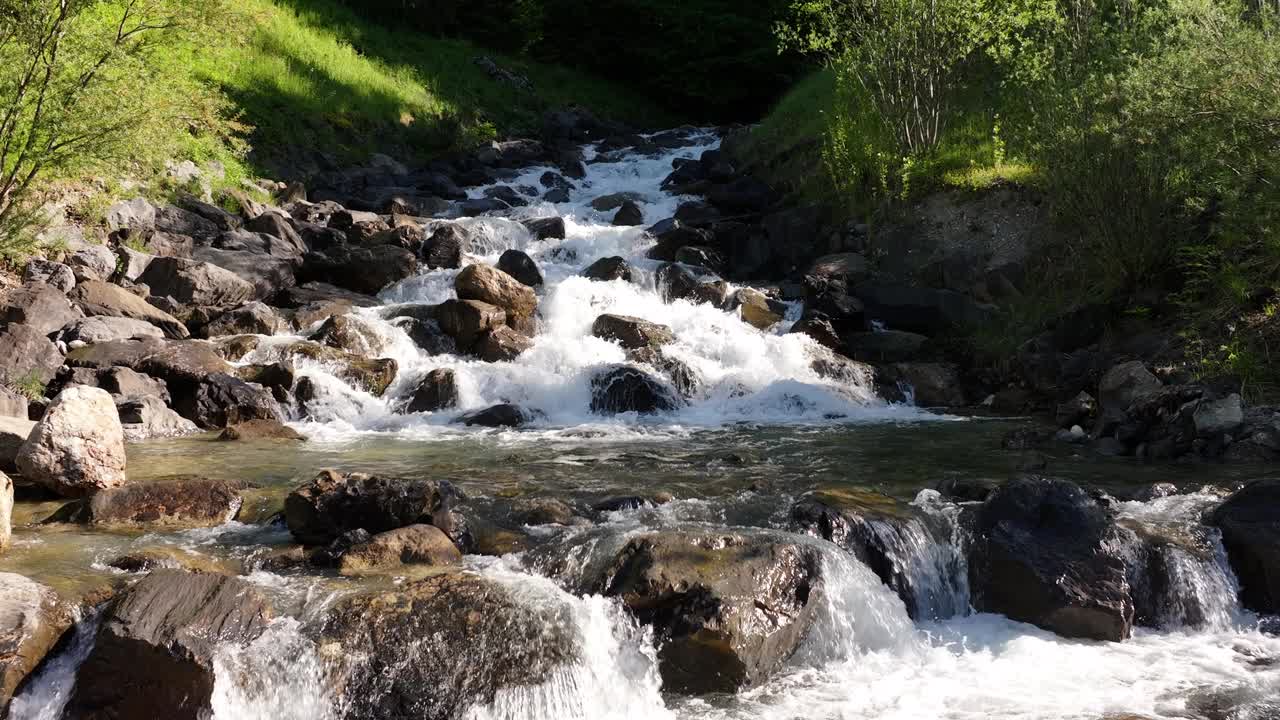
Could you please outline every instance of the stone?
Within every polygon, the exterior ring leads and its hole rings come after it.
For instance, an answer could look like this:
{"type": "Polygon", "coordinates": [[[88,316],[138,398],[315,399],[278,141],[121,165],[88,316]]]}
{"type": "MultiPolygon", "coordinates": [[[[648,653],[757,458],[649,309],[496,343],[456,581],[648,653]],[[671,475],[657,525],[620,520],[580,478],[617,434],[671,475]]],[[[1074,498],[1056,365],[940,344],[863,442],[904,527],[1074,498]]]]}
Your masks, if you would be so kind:
{"type": "Polygon", "coordinates": [[[422,353],[429,356],[458,354],[458,347],[456,341],[445,333],[436,319],[424,320],[408,317],[392,318],[391,323],[402,330],[422,353]]]}
{"type": "Polygon", "coordinates": [[[224,428],[228,426],[252,420],[266,420],[278,422],[284,420],[279,407],[271,393],[261,386],[248,383],[234,375],[220,372],[207,375],[196,383],[193,390],[175,397],[174,408],[179,414],[206,429],[224,428]]]}
{"type": "Polygon", "coordinates": [[[618,209],[629,201],[634,201],[640,199],[637,194],[629,192],[619,192],[598,197],[592,200],[590,204],[593,209],[601,212],[605,212],[618,209]]]}
{"type": "Polygon", "coordinates": [[[623,203],[619,208],[612,220],[612,226],[639,226],[644,224],[644,218],[643,211],[637,203],[629,200],[623,203]]]}
{"type": "Polygon", "coordinates": [[[327,684],[336,690],[338,706],[346,709],[343,720],[401,720],[462,717],[471,708],[491,703],[502,689],[529,689],[552,679],[558,669],[579,659],[574,634],[561,618],[559,606],[521,602],[516,594],[492,579],[468,572],[443,572],[397,586],[350,595],[335,602],[314,630],[317,644],[341,658],[362,658],[359,663],[344,663],[327,684]]]}
{"type": "Polygon", "coordinates": [[[117,202],[108,208],[106,214],[106,222],[108,230],[112,232],[123,230],[127,232],[128,237],[135,237],[142,236],[155,229],[157,220],[157,209],[144,198],[138,197],[127,201],[117,202]]]}
{"type": "Polygon", "coordinates": [[[557,217],[540,218],[522,221],[524,226],[536,240],[561,239],[566,238],[566,227],[563,218],[557,217]]]}
{"type": "Polygon", "coordinates": [[[482,335],[474,347],[472,352],[483,361],[492,363],[513,361],[526,351],[533,347],[534,343],[531,339],[504,325],[492,329],[482,335]]]}
{"type": "Polygon", "coordinates": [[[86,280],[79,283],[68,296],[85,315],[90,316],[123,317],[147,322],[161,329],[167,338],[182,339],[189,337],[189,333],[185,325],[173,316],[149,304],[142,298],[114,284],[93,280],[86,280]]]}
{"type": "Polygon", "coordinates": [[[1240,583],[1240,601],[1245,607],[1258,612],[1274,614],[1280,613],[1280,479],[1254,480],[1230,496],[1208,515],[1208,523],[1220,530],[1230,563],[1240,583]]]}
{"type": "Polygon", "coordinates": [[[1141,361],[1129,361],[1114,366],[1103,375],[1099,385],[1099,402],[1102,423],[1116,423],[1123,420],[1125,413],[1134,401],[1155,394],[1164,386],[1159,379],[1149,372],[1141,361]]]}
{"type": "Polygon", "coordinates": [[[387,350],[388,342],[377,326],[359,316],[351,314],[331,316],[320,326],[312,337],[313,341],[359,356],[370,357],[379,356],[387,350]]]}
{"type": "Polygon", "coordinates": [[[582,275],[592,280],[605,282],[619,280],[631,282],[633,277],[632,269],[622,257],[614,257],[600,258],[583,271],[582,275]]]}
{"type": "Polygon", "coordinates": [[[101,343],[139,338],[165,338],[165,332],[159,327],[145,320],[122,317],[93,316],[76,320],[64,327],[59,335],[59,340],[74,348],[101,343]]]}
{"type": "Polygon", "coordinates": [[[591,380],[592,399],[590,408],[593,413],[609,415],[631,412],[639,414],[649,414],[675,411],[681,404],[680,396],[673,388],[641,369],[630,366],[606,366],[598,371],[591,380]]]}
{"type": "Polygon", "coordinates": [[[64,293],[68,292],[74,287],[76,280],[73,272],[70,267],[64,264],[36,258],[28,261],[23,270],[23,283],[28,284],[44,284],[52,287],[64,293]]]}
{"type": "Polygon", "coordinates": [[[96,526],[164,528],[194,528],[215,527],[234,520],[238,515],[243,503],[239,489],[227,481],[196,477],[132,483],[121,487],[104,489],[82,500],[74,501],[55,513],[56,520],[96,526]]]}
{"type": "Polygon", "coordinates": [[[502,309],[506,314],[507,324],[530,335],[537,306],[537,297],[533,289],[499,269],[481,264],[473,264],[462,270],[454,281],[459,300],[477,300],[502,309]]]}
{"type": "Polygon", "coordinates": [[[892,366],[892,376],[896,381],[909,385],[912,389],[915,404],[922,407],[960,407],[967,403],[957,367],[946,363],[897,363],[892,366]]]}
{"type": "Polygon", "coordinates": [[[511,276],[523,284],[532,287],[537,287],[542,285],[544,281],[542,274],[534,260],[527,254],[522,251],[511,249],[505,251],[500,257],[497,268],[511,276]]]}
{"type": "Polygon", "coordinates": [[[359,387],[371,394],[377,396],[383,395],[398,375],[398,364],[396,360],[389,358],[368,359],[334,348],[307,341],[300,341],[281,347],[279,351],[282,357],[299,356],[313,360],[329,363],[333,367],[333,373],[348,383],[359,387]]]}
{"type": "Polygon", "coordinates": [[[409,564],[436,566],[452,565],[461,561],[462,555],[456,546],[443,531],[431,525],[416,524],[376,534],[367,542],[355,546],[342,555],[339,565],[341,573],[347,574],[390,569],[409,564]]]}
{"type": "Polygon", "coordinates": [[[1085,422],[1095,414],[1097,409],[1097,402],[1093,396],[1085,391],[1081,391],[1070,400],[1058,404],[1055,413],[1055,420],[1060,428],[1069,429],[1074,426],[1085,422]]]}
{"type": "Polygon", "coordinates": [[[19,452],[16,465],[25,479],[63,496],[80,497],[101,490],[123,485],[127,479],[123,429],[113,400],[105,390],[83,386],[70,386],[55,398],[19,452]]]}
{"type": "Polygon", "coordinates": [[[289,530],[298,541],[307,545],[326,545],[352,530],[362,530],[374,535],[415,524],[430,524],[444,530],[457,545],[467,545],[463,522],[457,518],[455,508],[464,497],[448,481],[394,478],[357,473],[341,474],[330,469],[320,472],[310,483],[297,488],[286,497],[284,515],[289,530]]]}
{"type": "Polygon", "coordinates": [[[218,436],[219,441],[238,441],[249,442],[273,440],[296,441],[305,441],[306,439],[302,434],[278,421],[258,419],[233,424],[224,429],[218,436]]]}
{"type": "Polygon", "coordinates": [[[67,364],[72,367],[106,369],[123,366],[162,380],[172,387],[188,387],[201,381],[210,374],[234,372],[232,368],[219,354],[215,345],[202,340],[160,340],[152,338],[114,341],[85,346],[68,353],[67,364]]]}
{"type": "MultiPolygon", "coordinates": [[[[288,401],[297,376],[297,371],[294,365],[287,360],[266,364],[255,364],[238,366],[235,370],[236,376],[248,383],[260,385],[271,391],[272,395],[278,402],[283,403],[288,401]]],[[[272,421],[260,421],[269,424],[272,421]]]]}
{"type": "Polygon", "coordinates": [[[440,223],[424,245],[423,259],[429,269],[457,269],[461,267],[462,257],[470,249],[471,243],[470,233],[460,225],[453,223],[440,223]]]}
{"type": "Polygon", "coordinates": [[[932,335],[960,330],[982,324],[989,318],[990,310],[960,292],[871,281],[856,284],[852,293],[864,303],[866,315],[870,318],[881,321],[893,329],[932,335]]]}
{"type": "Polygon", "coordinates": [[[840,336],[847,353],[855,359],[874,362],[899,362],[912,360],[921,354],[929,340],[926,336],[915,333],[893,330],[845,333],[840,336]]]}
{"type": "Polygon", "coordinates": [[[497,427],[520,427],[532,419],[532,414],[517,405],[504,403],[464,414],[456,420],[466,426],[497,427]]]}
{"type": "Polygon", "coordinates": [[[785,313],[785,306],[769,299],[762,292],[749,288],[745,288],[737,292],[736,297],[741,318],[745,322],[760,330],[767,330],[783,320],[785,313]]]}
{"type": "Polygon", "coordinates": [[[456,381],[456,374],[454,370],[445,368],[438,368],[429,372],[420,383],[405,408],[405,412],[413,413],[418,412],[434,412],[455,407],[459,404],[459,394],[456,381]]]}
{"type": "Polygon", "coordinates": [[[25,678],[30,675],[53,649],[65,631],[72,625],[74,618],[69,605],[63,602],[51,588],[24,576],[12,573],[0,572],[0,716],[6,716],[10,711],[14,712],[13,718],[37,717],[44,707],[10,707],[15,691],[25,678]]]}
{"type": "Polygon", "coordinates": [[[63,717],[69,720],[106,720],[110,718],[164,718],[168,720],[196,720],[210,716],[214,681],[214,660],[220,644],[246,646],[262,634],[273,615],[270,605],[249,582],[224,575],[157,569],[115,598],[103,613],[91,652],[81,666],[63,717]]]}
{"type": "Polygon", "coordinates": [[[17,470],[16,462],[20,449],[30,436],[37,423],[33,421],[27,420],[25,410],[22,417],[0,416],[0,471],[12,472],[17,470]]]}
{"type": "Polygon", "coordinates": [[[248,221],[244,225],[245,230],[269,235],[282,241],[284,245],[292,248],[298,257],[307,251],[307,247],[298,231],[294,227],[292,219],[276,211],[268,211],[248,221]]]}
{"type": "Polygon", "coordinates": [[[116,254],[109,248],[103,245],[95,245],[89,244],[71,254],[66,261],[78,282],[87,280],[108,281],[115,275],[117,264],[116,254]]]}
{"type": "Polygon", "coordinates": [[[159,257],[152,261],[139,279],[149,287],[154,296],[169,297],[181,305],[213,307],[234,307],[242,305],[255,297],[255,286],[230,271],[211,263],[174,257],[159,257]]]}
{"type": "Polygon", "coordinates": [[[152,439],[178,437],[199,432],[199,427],[167,406],[165,400],[156,395],[135,395],[117,400],[117,408],[125,438],[128,442],[139,442],[152,439]]]}
{"type": "Polygon", "coordinates": [[[649,347],[656,347],[676,341],[671,329],[667,326],[630,316],[604,314],[597,317],[592,326],[592,335],[603,340],[618,343],[622,348],[631,350],[649,347]]]}
{"type": "Polygon", "coordinates": [[[1233,433],[1244,424],[1244,412],[1242,400],[1238,393],[1234,393],[1214,400],[1204,399],[1197,404],[1192,416],[1197,435],[1201,438],[1214,438],[1233,433]]]}
{"type": "Polygon", "coordinates": [[[210,338],[232,335],[250,334],[273,335],[282,328],[283,323],[272,308],[261,302],[254,301],[233,309],[226,311],[201,328],[200,332],[203,337],[210,338]]]}
{"type": "Polygon", "coordinates": [[[556,525],[567,526],[573,524],[576,517],[574,510],[567,504],[562,501],[551,498],[526,498],[516,502],[513,507],[513,515],[515,520],[524,525],[534,526],[545,525],[556,525]]]}
{"type": "MultiPolygon", "coordinates": [[[[223,269],[251,286],[253,290],[249,299],[268,300],[281,290],[297,284],[297,272],[302,259],[291,255],[278,255],[251,246],[244,249],[228,249],[216,246],[209,247],[199,246],[193,252],[193,259],[223,269]]],[[[259,239],[269,236],[253,235],[259,239]]]]}
{"type": "Polygon", "coordinates": [[[4,554],[11,544],[12,528],[12,516],[14,500],[14,485],[12,479],[2,471],[0,471],[0,555],[4,554]]]}
{"type": "Polygon", "coordinates": [[[52,286],[41,283],[25,284],[0,296],[0,326],[7,324],[22,324],[45,336],[52,334],[83,315],[72,305],[64,292],[52,286]]]}
{"type": "MultiPolygon", "coordinates": [[[[194,251],[195,243],[194,239],[189,236],[158,231],[146,240],[144,247],[147,252],[154,257],[174,257],[190,259],[194,251]]],[[[211,229],[212,236],[216,236],[217,230],[211,229]]]]}
{"type": "Polygon", "coordinates": [[[32,383],[44,384],[52,380],[57,370],[63,363],[63,356],[56,346],[40,331],[24,324],[10,324],[0,329],[0,383],[12,386],[27,386],[32,383]]]}
{"type": "Polygon", "coordinates": [[[1129,638],[1135,615],[1115,524],[1098,502],[1079,487],[1067,481],[1028,477],[1011,481],[997,488],[983,503],[974,520],[975,539],[970,550],[969,575],[974,607],[981,612],[993,612],[1055,632],[1063,637],[1118,641],[1129,638]]]}
{"type": "Polygon", "coordinates": [[[142,253],[126,246],[116,248],[118,263],[117,276],[116,280],[121,283],[136,284],[144,273],[146,269],[156,256],[152,254],[142,253]]]}
{"type": "Polygon", "coordinates": [[[681,396],[685,398],[691,398],[699,393],[702,387],[702,379],[688,364],[664,351],[659,347],[644,347],[627,352],[627,360],[634,363],[647,365],[667,377],[681,396]]]}
{"type": "Polygon", "coordinates": [[[475,300],[448,300],[436,309],[437,322],[444,333],[453,338],[459,350],[467,351],[488,331],[506,324],[507,318],[506,312],[500,308],[488,303],[475,300]]]}
{"type": "Polygon", "coordinates": [[[28,402],[26,397],[17,391],[4,386],[0,386],[0,417],[13,417],[25,419],[28,417],[28,402]]]}
{"type": "Polygon", "coordinates": [[[777,539],[769,535],[706,531],[675,531],[631,537],[592,589],[608,597],[616,597],[655,633],[664,691],[686,694],[727,693],[762,683],[799,648],[821,607],[821,559],[814,546],[777,539]]]}
{"type": "Polygon", "coordinates": [[[337,246],[320,253],[309,253],[302,271],[309,279],[330,283],[349,290],[368,295],[375,295],[387,286],[413,276],[418,272],[418,262],[416,256],[410,251],[390,245],[358,246],[337,246]]]}

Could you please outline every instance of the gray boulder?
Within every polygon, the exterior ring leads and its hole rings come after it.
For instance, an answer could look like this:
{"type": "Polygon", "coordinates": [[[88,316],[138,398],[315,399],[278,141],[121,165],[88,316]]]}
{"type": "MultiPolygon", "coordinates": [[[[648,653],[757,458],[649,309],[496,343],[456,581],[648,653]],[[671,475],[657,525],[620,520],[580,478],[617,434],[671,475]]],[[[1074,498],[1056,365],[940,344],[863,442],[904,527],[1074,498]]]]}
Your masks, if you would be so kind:
{"type": "Polygon", "coordinates": [[[159,257],[152,261],[139,279],[150,288],[152,295],[171,298],[181,305],[215,307],[236,307],[254,298],[255,287],[234,273],[209,263],[173,257],[159,257]]]}
{"type": "Polygon", "coordinates": [[[149,304],[145,300],[117,285],[95,280],[86,280],[79,283],[72,291],[69,297],[84,314],[90,316],[121,317],[148,322],[162,330],[167,337],[178,339],[189,337],[189,332],[184,324],[171,315],[149,304]]]}
{"type": "Polygon", "coordinates": [[[65,293],[70,291],[74,286],[76,281],[74,274],[70,267],[64,264],[36,258],[28,261],[23,270],[23,283],[39,283],[51,286],[65,293]]]}
{"type": "Polygon", "coordinates": [[[63,328],[58,338],[72,348],[113,341],[146,338],[162,339],[166,335],[161,328],[145,320],[122,317],[93,316],[75,320],[63,328]]]}
{"type": "Polygon", "coordinates": [[[43,335],[48,335],[58,330],[67,324],[82,316],[81,312],[73,306],[64,292],[52,286],[41,283],[30,283],[12,290],[0,298],[0,326],[7,324],[23,324],[43,335]]]}
{"type": "Polygon", "coordinates": [[[126,460],[123,431],[115,405],[110,395],[105,390],[77,385],[63,390],[53,401],[20,450],[16,464],[25,479],[64,496],[79,497],[104,489],[120,486],[126,482],[126,460]]]}

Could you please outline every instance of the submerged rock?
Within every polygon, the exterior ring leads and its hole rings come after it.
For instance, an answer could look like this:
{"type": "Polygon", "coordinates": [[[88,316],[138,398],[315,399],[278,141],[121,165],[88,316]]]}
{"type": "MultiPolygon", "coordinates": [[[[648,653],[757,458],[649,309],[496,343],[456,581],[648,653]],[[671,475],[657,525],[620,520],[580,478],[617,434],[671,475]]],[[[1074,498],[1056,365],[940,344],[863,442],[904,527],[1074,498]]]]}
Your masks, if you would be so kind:
{"type": "Polygon", "coordinates": [[[252,585],[239,578],[166,569],[154,571],[114,599],[105,609],[92,650],[81,666],[63,717],[69,720],[111,720],[117,718],[164,718],[168,720],[196,720],[209,717],[214,681],[214,657],[219,644],[247,645],[262,633],[273,611],[252,585]]]}
{"type": "Polygon", "coordinates": [[[123,487],[101,490],[86,499],[73,502],[58,510],[51,520],[105,526],[136,526],[182,528],[215,527],[236,519],[243,503],[239,489],[227,481],[204,478],[181,478],[166,481],[133,483],[123,487]]]}
{"type": "Polygon", "coordinates": [[[1280,479],[1254,480],[1231,496],[1208,515],[1208,522],[1221,530],[1223,542],[1232,568],[1240,582],[1240,601],[1248,609],[1266,613],[1280,613],[1280,479]]]}
{"type": "Polygon", "coordinates": [[[533,414],[514,404],[499,404],[490,407],[464,414],[456,420],[468,426],[497,427],[519,427],[534,418],[533,414]]]}
{"type": "Polygon", "coordinates": [[[652,626],[659,641],[659,657],[664,689],[680,693],[734,692],[765,680],[795,652],[814,620],[822,587],[820,556],[812,546],[782,541],[768,536],[706,532],[669,532],[630,539],[598,582],[594,590],[621,600],[643,624],[652,626]]]}
{"type": "Polygon", "coordinates": [[[465,524],[455,516],[454,508],[463,496],[447,481],[415,480],[377,476],[360,473],[341,474],[331,470],[324,470],[309,483],[296,489],[286,498],[284,511],[285,521],[290,531],[299,542],[309,545],[325,545],[352,530],[362,530],[375,534],[420,523],[431,524],[445,531],[456,544],[465,545],[465,524]]]}
{"type": "Polygon", "coordinates": [[[680,405],[679,396],[674,389],[639,368],[628,366],[615,366],[611,369],[606,368],[597,373],[591,380],[592,393],[591,412],[602,414],[616,414],[630,412],[645,414],[675,411],[680,405]]]}
{"type": "Polygon", "coordinates": [[[27,577],[11,573],[0,573],[0,716],[5,716],[17,687],[40,663],[53,648],[63,633],[71,626],[73,619],[70,607],[62,602],[53,590],[27,577]]]}
{"type": "Polygon", "coordinates": [[[226,428],[219,434],[218,439],[222,441],[244,441],[248,442],[268,440],[305,441],[306,437],[279,421],[258,419],[232,424],[226,428]]]}
{"type": "Polygon", "coordinates": [[[63,496],[78,497],[100,490],[123,485],[127,480],[123,429],[114,403],[110,395],[101,389],[78,385],[67,388],[56,397],[19,451],[16,464],[25,479],[63,496]]]}
{"type": "Polygon", "coordinates": [[[975,516],[975,538],[970,553],[970,580],[974,607],[980,611],[1001,613],[1013,619],[1037,625],[1065,637],[1120,641],[1130,636],[1135,610],[1128,588],[1125,563],[1119,555],[1115,523],[1098,502],[1078,486],[1067,481],[1024,477],[1001,486],[989,496],[975,516]]]}
{"type": "Polygon", "coordinates": [[[479,575],[452,571],[402,585],[392,590],[355,595],[339,600],[313,631],[328,656],[334,659],[330,685],[339,691],[339,716],[345,720],[413,720],[460,717],[471,706],[491,702],[500,689],[534,686],[549,679],[557,668],[578,659],[573,627],[555,608],[522,604],[507,588],[479,575]]]}

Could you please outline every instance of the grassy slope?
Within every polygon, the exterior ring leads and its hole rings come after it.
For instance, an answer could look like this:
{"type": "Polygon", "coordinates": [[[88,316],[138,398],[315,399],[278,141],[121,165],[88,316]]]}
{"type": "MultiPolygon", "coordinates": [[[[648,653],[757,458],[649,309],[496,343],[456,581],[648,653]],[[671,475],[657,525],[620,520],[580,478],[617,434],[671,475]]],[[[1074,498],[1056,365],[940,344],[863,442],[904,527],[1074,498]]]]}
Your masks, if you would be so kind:
{"type": "Polygon", "coordinates": [[[295,149],[317,150],[339,157],[364,155],[374,151],[406,152],[424,156],[494,137],[531,131],[545,109],[579,103],[603,115],[642,125],[675,122],[638,96],[602,80],[573,71],[505,58],[468,43],[379,26],[328,0],[227,0],[233,32],[215,31],[227,41],[198,56],[174,57],[170,70],[190,72],[221,90],[231,101],[240,122],[251,128],[245,138],[252,150],[248,166],[238,165],[227,143],[196,137],[188,145],[194,160],[218,159],[231,166],[232,176],[277,171],[295,149]],[[501,67],[523,74],[532,81],[533,93],[491,79],[473,60],[482,54],[492,57],[501,67]]]}

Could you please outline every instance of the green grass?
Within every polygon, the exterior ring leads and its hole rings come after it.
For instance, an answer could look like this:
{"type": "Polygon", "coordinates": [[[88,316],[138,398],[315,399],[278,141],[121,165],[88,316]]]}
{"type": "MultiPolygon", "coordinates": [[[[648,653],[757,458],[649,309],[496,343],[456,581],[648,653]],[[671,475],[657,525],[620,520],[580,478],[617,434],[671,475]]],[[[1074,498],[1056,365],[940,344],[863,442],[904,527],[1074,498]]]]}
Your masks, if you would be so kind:
{"type": "Polygon", "coordinates": [[[271,172],[314,150],[342,157],[356,157],[377,151],[425,157],[499,136],[533,132],[546,109],[578,104],[605,116],[640,125],[658,125],[675,121],[636,94],[579,72],[507,58],[464,42],[380,26],[329,0],[228,0],[235,25],[250,31],[219,34],[228,41],[194,61],[194,73],[222,90],[231,99],[242,123],[252,127],[247,137],[255,170],[271,172]],[[534,87],[531,92],[494,80],[473,62],[480,54],[492,57],[500,66],[527,77],[534,87]]]}

